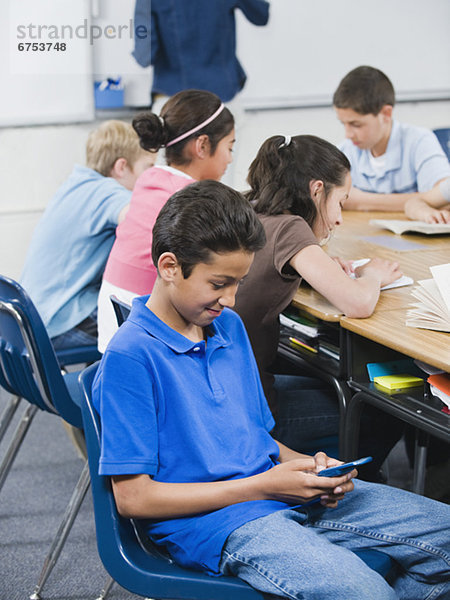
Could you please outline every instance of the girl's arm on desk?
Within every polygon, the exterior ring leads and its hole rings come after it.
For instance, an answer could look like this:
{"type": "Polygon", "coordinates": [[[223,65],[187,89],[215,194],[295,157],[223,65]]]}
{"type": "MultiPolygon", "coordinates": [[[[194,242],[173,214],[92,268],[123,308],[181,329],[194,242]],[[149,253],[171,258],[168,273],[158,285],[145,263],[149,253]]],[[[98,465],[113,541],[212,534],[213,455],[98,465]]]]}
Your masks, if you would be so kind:
{"type": "Polygon", "coordinates": [[[311,286],[326,298],[347,316],[354,318],[364,318],[371,315],[378,300],[381,287],[398,279],[401,275],[397,264],[377,257],[365,265],[357,269],[357,279],[351,279],[337,262],[328,256],[321,247],[311,245],[301,250],[290,260],[290,264],[311,286]]]}

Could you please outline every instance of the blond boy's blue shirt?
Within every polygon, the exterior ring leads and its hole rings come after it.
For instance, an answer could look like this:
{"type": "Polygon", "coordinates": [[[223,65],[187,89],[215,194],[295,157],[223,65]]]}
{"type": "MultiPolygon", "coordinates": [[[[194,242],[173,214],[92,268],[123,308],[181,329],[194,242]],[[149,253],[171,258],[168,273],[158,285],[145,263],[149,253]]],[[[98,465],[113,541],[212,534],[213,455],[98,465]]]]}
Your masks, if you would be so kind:
{"type": "Polygon", "coordinates": [[[115,232],[120,212],[131,200],[131,192],[115,180],[85,166],[76,165],[71,174],[58,190],[48,205],[34,232],[28,251],[21,279],[22,284],[34,302],[51,338],[69,331],[89,316],[96,307],[100,284],[107,259],[115,238],[115,232]]]}
{"type": "Polygon", "coordinates": [[[429,130],[393,120],[392,130],[384,158],[385,158],[384,171],[376,173],[371,163],[370,156],[370,150],[362,150],[356,146],[349,140],[345,140],[339,147],[348,158],[351,164],[352,185],[362,191],[386,194],[395,193],[407,193],[428,191],[440,180],[450,176],[450,168],[448,160],[435,135],[429,130]]]}

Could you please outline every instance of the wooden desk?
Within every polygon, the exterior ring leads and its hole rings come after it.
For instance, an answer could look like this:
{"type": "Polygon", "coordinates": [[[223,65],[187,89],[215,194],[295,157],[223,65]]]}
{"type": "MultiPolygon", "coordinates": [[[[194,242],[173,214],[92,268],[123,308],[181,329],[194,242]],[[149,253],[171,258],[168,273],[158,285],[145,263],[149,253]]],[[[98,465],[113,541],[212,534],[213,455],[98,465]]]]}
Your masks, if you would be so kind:
{"type": "MultiPolygon", "coordinates": [[[[450,417],[440,410],[440,403],[430,396],[421,388],[406,393],[389,396],[378,392],[369,380],[366,367],[367,362],[380,362],[407,357],[417,359],[444,370],[450,373],[450,334],[405,326],[407,306],[413,301],[410,286],[382,291],[373,315],[366,319],[351,319],[346,317],[322,296],[306,284],[301,285],[291,304],[332,327],[340,327],[340,341],[339,356],[334,367],[327,364],[328,358],[302,352],[302,358],[310,363],[317,370],[330,374],[345,401],[340,405],[345,407],[345,425],[341,423],[340,434],[345,439],[341,445],[341,456],[347,460],[355,458],[358,439],[360,409],[363,402],[369,402],[428,433],[450,442],[450,417]]],[[[349,260],[353,259],[379,257],[399,262],[401,270],[415,281],[432,277],[428,267],[450,261],[450,236],[429,236],[414,234],[397,236],[391,232],[370,226],[368,221],[372,218],[402,219],[404,214],[352,212],[344,212],[344,224],[340,227],[326,249],[329,254],[349,260]],[[420,248],[403,251],[379,245],[373,237],[379,236],[420,244],[420,248]]],[[[413,490],[419,493],[423,492],[425,472],[426,446],[425,440],[416,457],[413,490]]]]}
{"type": "MultiPolygon", "coordinates": [[[[399,219],[404,218],[403,213],[370,213],[351,211],[345,211],[344,216],[344,224],[337,228],[335,235],[330,241],[326,249],[331,256],[338,256],[347,260],[365,258],[379,257],[398,262],[404,274],[413,278],[415,282],[422,279],[428,279],[432,276],[428,267],[450,261],[450,236],[430,236],[414,234],[398,236],[389,231],[368,225],[371,218],[384,218],[399,219]],[[421,244],[423,248],[419,249],[404,251],[390,249],[362,238],[381,234],[387,238],[400,239],[421,244]]],[[[342,316],[341,312],[321,295],[303,282],[292,301],[294,305],[312,315],[325,321],[339,322],[342,316]]],[[[410,292],[411,286],[382,291],[375,312],[406,307],[412,300],[410,292]]]]}
{"type": "Polygon", "coordinates": [[[390,310],[380,310],[367,319],[351,319],[344,317],[340,320],[341,330],[346,332],[346,348],[347,384],[354,392],[347,404],[344,429],[344,438],[341,445],[345,459],[357,458],[360,416],[363,404],[370,404],[415,427],[417,437],[414,464],[413,492],[423,494],[425,486],[426,463],[428,436],[432,435],[450,444],[450,415],[443,413],[441,402],[429,393],[428,384],[400,391],[384,392],[370,381],[366,367],[367,363],[413,358],[450,372],[450,334],[405,326],[406,308],[390,310]]]}
{"type": "Polygon", "coordinates": [[[343,316],[340,321],[341,327],[396,351],[418,360],[422,361],[450,373],[450,333],[446,333],[405,326],[406,314],[406,308],[397,308],[399,309],[377,311],[370,317],[366,319],[354,319],[343,316]]]}

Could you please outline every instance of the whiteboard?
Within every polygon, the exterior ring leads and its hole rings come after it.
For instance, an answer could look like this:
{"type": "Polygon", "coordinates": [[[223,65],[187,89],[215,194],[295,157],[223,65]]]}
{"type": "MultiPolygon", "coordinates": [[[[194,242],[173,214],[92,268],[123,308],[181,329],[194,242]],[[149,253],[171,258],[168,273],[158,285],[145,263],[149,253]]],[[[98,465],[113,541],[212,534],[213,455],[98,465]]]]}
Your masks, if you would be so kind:
{"type": "MultiPolygon", "coordinates": [[[[150,94],[153,74],[152,67],[143,68],[136,61],[132,55],[134,44],[134,36],[128,35],[125,29],[125,34],[114,39],[97,40],[94,46],[93,67],[95,80],[101,80],[108,77],[120,77],[124,86],[124,104],[128,107],[142,107],[150,105],[150,94]]],[[[129,25],[134,18],[134,12],[135,0],[97,0],[96,10],[94,14],[93,22],[103,28],[109,24],[118,29],[120,25],[129,27],[129,25]]]]}
{"type": "Polygon", "coordinates": [[[242,97],[245,108],[257,108],[330,105],[334,91],[344,75],[353,68],[365,64],[381,69],[392,80],[398,100],[450,99],[450,0],[272,0],[270,6],[270,21],[264,28],[254,27],[238,14],[237,52],[248,78],[242,97]]]}
{"type": "Polygon", "coordinates": [[[83,37],[85,23],[90,23],[90,0],[19,0],[2,0],[4,18],[0,22],[0,53],[3,62],[0,101],[0,126],[32,125],[75,122],[92,120],[94,116],[92,72],[92,45],[87,37],[83,37]]]}

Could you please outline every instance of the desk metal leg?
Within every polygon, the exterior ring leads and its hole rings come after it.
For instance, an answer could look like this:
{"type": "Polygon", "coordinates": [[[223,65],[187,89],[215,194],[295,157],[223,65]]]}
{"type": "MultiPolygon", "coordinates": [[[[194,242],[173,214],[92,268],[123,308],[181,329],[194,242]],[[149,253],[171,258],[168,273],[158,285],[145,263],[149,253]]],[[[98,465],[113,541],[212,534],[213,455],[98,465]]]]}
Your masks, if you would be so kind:
{"type": "MultiPolygon", "coordinates": [[[[347,407],[351,397],[351,391],[345,383],[332,376],[328,376],[324,379],[329,382],[334,388],[338,398],[340,419],[339,420],[339,455],[341,460],[345,461],[350,460],[346,455],[345,442],[346,417],[347,407]]],[[[358,446],[358,439],[356,443],[358,446]]]]}
{"type": "Polygon", "coordinates": [[[365,396],[361,393],[355,393],[348,402],[345,418],[344,432],[342,436],[343,458],[344,461],[349,461],[357,458],[359,443],[360,424],[363,401],[365,396]]]}
{"type": "MultiPolygon", "coordinates": [[[[361,412],[363,403],[371,404],[379,408],[383,409],[383,402],[371,395],[361,391],[354,394],[348,404],[346,417],[344,441],[344,455],[346,461],[356,459],[358,450],[361,412]]],[[[423,496],[425,486],[426,466],[427,451],[429,435],[423,431],[417,428],[417,433],[414,464],[414,471],[412,491],[423,496]]],[[[401,418],[401,414],[397,414],[398,417],[401,418]]]]}
{"type": "Polygon", "coordinates": [[[423,496],[425,487],[427,450],[429,439],[429,435],[417,429],[416,438],[413,479],[412,491],[423,496]]]}

